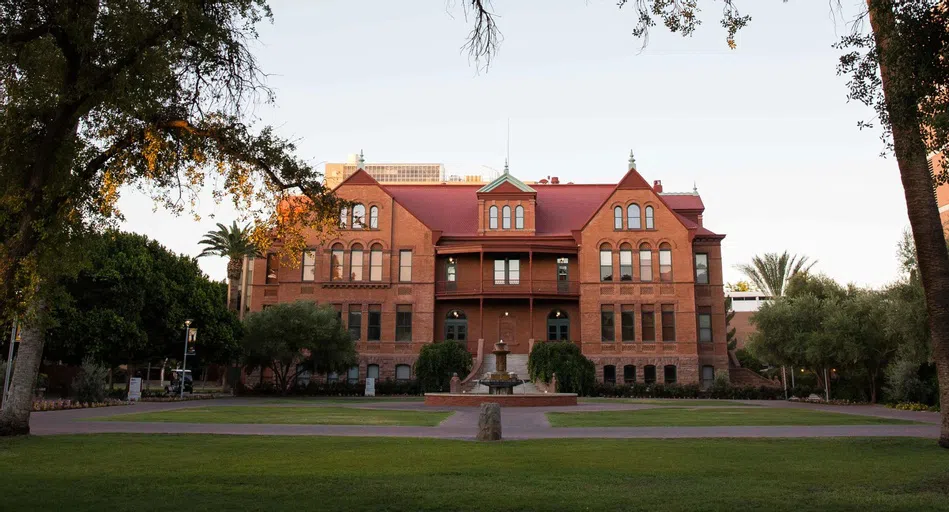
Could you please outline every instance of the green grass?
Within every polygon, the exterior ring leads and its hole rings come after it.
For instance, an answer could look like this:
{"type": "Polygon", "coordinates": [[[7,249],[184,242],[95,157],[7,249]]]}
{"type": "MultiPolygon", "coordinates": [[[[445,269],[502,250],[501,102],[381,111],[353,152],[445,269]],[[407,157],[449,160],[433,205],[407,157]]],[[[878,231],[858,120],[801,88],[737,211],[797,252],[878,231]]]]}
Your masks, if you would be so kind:
{"type": "Polygon", "coordinates": [[[949,456],[930,439],[712,439],[674,440],[541,440],[489,444],[425,439],[231,436],[85,435],[0,439],[0,493],[4,510],[136,511],[299,510],[494,510],[766,510],[770,511],[837,510],[949,510],[949,456]]]}
{"type": "Polygon", "coordinates": [[[759,408],[722,408],[668,408],[661,408],[623,411],[617,411],[546,413],[551,425],[555,427],[644,427],[667,426],[767,426],[838,425],[899,424],[910,424],[915,422],[901,420],[799,409],[759,408]]]}
{"type": "Polygon", "coordinates": [[[578,403],[612,403],[635,404],[678,407],[759,407],[755,404],[749,404],[725,400],[709,399],[642,399],[620,398],[581,398],[578,403]]]}
{"type": "Polygon", "coordinates": [[[281,404],[304,405],[315,405],[341,403],[349,404],[391,402],[420,402],[424,401],[424,397],[418,396],[408,396],[404,397],[295,397],[271,399],[265,400],[260,403],[265,404],[281,404]]]}
{"type": "Polygon", "coordinates": [[[294,424],[334,425],[410,426],[435,426],[452,414],[451,412],[413,411],[334,407],[232,406],[209,406],[207,407],[192,407],[156,412],[123,414],[92,419],[92,421],[178,422],[187,423],[294,424]]]}

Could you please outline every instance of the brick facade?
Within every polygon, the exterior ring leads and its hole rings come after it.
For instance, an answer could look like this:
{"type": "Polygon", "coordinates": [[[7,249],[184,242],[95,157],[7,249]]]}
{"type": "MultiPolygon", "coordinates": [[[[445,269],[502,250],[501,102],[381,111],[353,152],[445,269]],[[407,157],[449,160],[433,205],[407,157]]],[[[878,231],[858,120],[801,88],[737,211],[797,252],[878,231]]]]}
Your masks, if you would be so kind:
{"type": "Polygon", "coordinates": [[[514,354],[527,354],[532,343],[567,334],[597,366],[598,379],[603,380],[605,366],[614,366],[617,382],[623,382],[623,367],[634,364],[639,382],[647,365],[656,366],[657,381],[663,382],[665,365],[675,366],[678,383],[700,382],[702,366],[712,366],[715,372],[727,372],[721,244],[722,237],[702,227],[703,204],[697,194],[664,194],[658,181],[651,187],[632,167],[617,185],[542,184],[533,189],[506,173],[489,185],[381,185],[364,172],[356,172],[335,189],[339,197],[365,205],[365,226],[353,229],[352,214],[333,239],[320,240],[311,232],[310,244],[316,255],[312,272],[299,266],[280,268],[268,278],[268,258],[255,259],[249,310],[256,311],[273,304],[304,299],[337,306],[348,326],[350,310],[359,311],[359,378],[364,380],[369,364],[379,364],[380,379],[394,378],[396,365],[412,365],[423,344],[445,340],[463,326],[469,349],[474,356],[480,338],[490,345],[503,338],[514,354]],[[411,311],[411,339],[397,340],[398,311],[411,311]],[[708,255],[708,284],[696,284],[695,254],[708,255]],[[643,318],[650,308],[654,311],[656,340],[643,340],[643,318]],[[601,313],[613,310],[614,340],[603,340],[601,313]],[[699,341],[698,313],[710,315],[711,341],[699,341]],[[400,274],[400,251],[411,251],[411,276],[400,274]],[[380,340],[369,340],[369,321],[378,310],[380,340]],[[627,216],[631,204],[640,207],[640,226],[627,216]],[[372,249],[382,260],[381,276],[373,273],[372,249]],[[610,280],[601,279],[601,256],[611,267],[610,280]],[[342,254],[342,272],[334,276],[334,255],[342,254]],[[660,249],[671,255],[671,266],[662,266],[660,249]],[[633,319],[632,336],[625,336],[624,319],[633,319]],[[623,219],[617,227],[613,209],[620,207],[623,219]],[[351,267],[362,252],[361,273],[351,267]],[[375,224],[370,226],[370,209],[377,212],[375,224]],[[651,209],[651,226],[646,221],[646,208],[651,209]]]}

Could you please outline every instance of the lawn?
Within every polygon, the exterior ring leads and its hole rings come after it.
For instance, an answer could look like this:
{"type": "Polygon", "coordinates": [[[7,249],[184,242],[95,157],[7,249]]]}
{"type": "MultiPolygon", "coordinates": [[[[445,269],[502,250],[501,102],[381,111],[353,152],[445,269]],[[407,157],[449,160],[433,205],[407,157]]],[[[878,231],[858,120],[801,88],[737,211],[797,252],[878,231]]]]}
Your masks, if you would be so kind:
{"type": "Polygon", "coordinates": [[[261,402],[263,404],[280,404],[303,405],[340,404],[341,403],[350,404],[369,403],[420,402],[424,401],[424,397],[418,396],[405,396],[403,397],[295,397],[268,399],[261,402]]]}
{"type": "Polygon", "coordinates": [[[914,423],[909,421],[798,409],[762,408],[682,408],[665,407],[650,409],[618,411],[547,413],[548,419],[553,427],[646,427],[669,426],[774,426],[908,424],[914,423]]]}
{"type": "Polygon", "coordinates": [[[663,406],[678,407],[759,407],[755,404],[749,404],[725,400],[709,399],[645,399],[623,398],[580,398],[578,403],[612,403],[635,404],[663,406]]]}
{"type": "Polygon", "coordinates": [[[826,510],[949,510],[949,456],[930,439],[808,439],[582,440],[540,440],[489,444],[425,439],[233,436],[84,435],[0,439],[0,492],[5,510],[137,511],[298,510],[503,510],[758,510],[779,511],[826,510]]]}
{"type": "Polygon", "coordinates": [[[206,407],[193,407],[157,412],[123,414],[92,419],[92,421],[176,422],[185,423],[277,424],[348,425],[395,426],[435,426],[452,414],[451,412],[413,411],[351,408],[353,407],[319,407],[305,406],[299,407],[269,406],[208,406],[206,407]]]}

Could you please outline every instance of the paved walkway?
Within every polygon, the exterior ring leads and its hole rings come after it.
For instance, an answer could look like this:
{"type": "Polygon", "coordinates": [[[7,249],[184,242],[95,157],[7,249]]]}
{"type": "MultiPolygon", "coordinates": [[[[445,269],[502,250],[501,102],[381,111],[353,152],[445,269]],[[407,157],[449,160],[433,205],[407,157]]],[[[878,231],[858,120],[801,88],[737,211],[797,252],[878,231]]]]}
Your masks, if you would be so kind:
{"type": "MultiPolygon", "coordinates": [[[[172,403],[140,403],[133,406],[32,413],[31,432],[38,435],[102,433],[173,433],[263,435],[306,435],[416,437],[452,439],[473,439],[477,430],[478,408],[431,408],[419,402],[384,402],[322,403],[302,401],[298,404],[268,404],[265,399],[235,398],[172,403]],[[284,406],[351,407],[409,410],[454,411],[453,415],[435,427],[236,424],[157,423],[111,421],[105,422],[87,420],[100,417],[198,407],[231,406],[235,405],[284,406]]],[[[668,427],[608,427],[552,428],[544,413],[559,411],[583,412],[648,409],[662,406],[622,403],[590,403],[569,407],[504,408],[501,413],[504,439],[583,438],[743,438],[866,437],[871,436],[939,438],[939,413],[902,411],[876,406],[832,406],[774,401],[744,401],[748,406],[803,409],[915,421],[923,424],[910,425],[772,426],[668,427]]]]}

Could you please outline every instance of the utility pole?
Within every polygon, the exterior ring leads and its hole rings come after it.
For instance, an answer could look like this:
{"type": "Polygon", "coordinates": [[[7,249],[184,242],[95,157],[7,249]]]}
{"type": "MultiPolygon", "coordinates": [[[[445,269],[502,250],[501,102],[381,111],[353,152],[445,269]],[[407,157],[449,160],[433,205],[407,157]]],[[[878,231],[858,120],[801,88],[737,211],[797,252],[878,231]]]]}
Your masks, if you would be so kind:
{"type": "Polygon", "coordinates": [[[190,325],[193,321],[188,318],[185,322],[185,332],[184,351],[181,374],[179,382],[180,386],[180,398],[184,398],[183,397],[185,386],[185,378],[186,364],[188,352],[188,345],[190,334],[190,325]]]}

